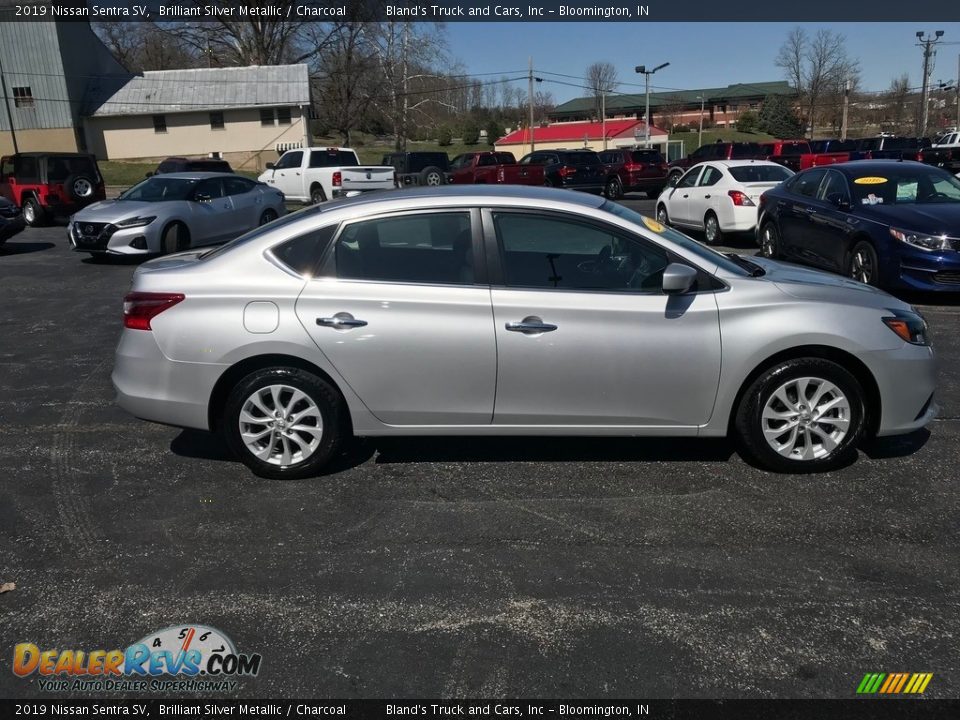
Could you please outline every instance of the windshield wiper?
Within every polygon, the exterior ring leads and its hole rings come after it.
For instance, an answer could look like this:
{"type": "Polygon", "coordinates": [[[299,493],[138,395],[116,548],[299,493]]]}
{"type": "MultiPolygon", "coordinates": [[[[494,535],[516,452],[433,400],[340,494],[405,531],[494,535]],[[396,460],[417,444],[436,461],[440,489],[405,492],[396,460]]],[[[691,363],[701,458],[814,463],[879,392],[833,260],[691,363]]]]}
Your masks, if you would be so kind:
{"type": "Polygon", "coordinates": [[[732,260],[738,265],[749,273],[751,277],[760,277],[765,275],[765,270],[757,264],[746,259],[741,256],[734,253],[725,253],[726,256],[732,260]]]}

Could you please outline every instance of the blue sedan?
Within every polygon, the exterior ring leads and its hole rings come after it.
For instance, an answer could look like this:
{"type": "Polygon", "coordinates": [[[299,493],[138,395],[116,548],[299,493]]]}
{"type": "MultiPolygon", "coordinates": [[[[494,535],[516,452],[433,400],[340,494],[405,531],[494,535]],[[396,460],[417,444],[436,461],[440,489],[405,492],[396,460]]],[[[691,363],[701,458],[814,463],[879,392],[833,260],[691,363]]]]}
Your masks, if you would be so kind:
{"type": "Polygon", "coordinates": [[[878,287],[927,291],[960,291],[960,180],[945,171],[919,162],[866,160],[808,169],[761,195],[757,235],[763,256],[805,264],[836,272],[878,287]]]}

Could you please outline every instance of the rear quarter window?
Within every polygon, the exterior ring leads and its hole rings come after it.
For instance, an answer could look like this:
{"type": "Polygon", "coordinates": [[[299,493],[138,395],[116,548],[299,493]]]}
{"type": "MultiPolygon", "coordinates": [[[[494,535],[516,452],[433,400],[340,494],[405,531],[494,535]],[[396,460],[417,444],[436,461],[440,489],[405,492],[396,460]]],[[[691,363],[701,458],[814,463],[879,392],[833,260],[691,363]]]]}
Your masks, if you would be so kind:
{"type": "Polygon", "coordinates": [[[339,226],[334,224],[291,239],[273,248],[270,252],[278,261],[297,274],[307,277],[313,276],[326,249],[339,226]]]}

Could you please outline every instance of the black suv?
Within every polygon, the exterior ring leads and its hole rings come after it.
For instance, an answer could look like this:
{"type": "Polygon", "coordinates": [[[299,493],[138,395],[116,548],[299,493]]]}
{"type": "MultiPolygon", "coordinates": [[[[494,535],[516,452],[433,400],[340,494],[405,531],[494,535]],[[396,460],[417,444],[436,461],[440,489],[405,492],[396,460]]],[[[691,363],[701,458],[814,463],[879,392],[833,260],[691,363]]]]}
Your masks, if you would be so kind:
{"type": "Polygon", "coordinates": [[[391,166],[395,169],[395,179],[397,187],[418,185],[423,186],[436,186],[447,184],[450,180],[448,174],[450,163],[447,153],[439,152],[397,152],[384,155],[380,165],[391,166]]]}
{"type": "Polygon", "coordinates": [[[208,158],[193,159],[181,157],[170,157],[161,161],[155,173],[148,173],[147,177],[157,174],[184,172],[213,172],[232,173],[233,171],[229,163],[224,160],[208,158]]]}
{"type": "Polygon", "coordinates": [[[537,150],[521,159],[520,164],[543,165],[545,186],[595,192],[602,192],[606,183],[606,168],[596,151],[585,149],[570,150],[561,149],[557,150],[537,150]]]}

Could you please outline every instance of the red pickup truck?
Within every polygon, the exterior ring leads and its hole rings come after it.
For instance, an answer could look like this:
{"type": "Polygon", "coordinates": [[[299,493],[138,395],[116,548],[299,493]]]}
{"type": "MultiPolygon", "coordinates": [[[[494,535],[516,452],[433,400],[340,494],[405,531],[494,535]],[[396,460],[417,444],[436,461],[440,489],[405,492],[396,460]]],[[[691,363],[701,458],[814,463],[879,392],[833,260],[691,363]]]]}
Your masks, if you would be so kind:
{"type": "Polygon", "coordinates": [[[491,151],[466,153],[456,156],[450,165],[449,174],[451,184],[507,184],[544,185],[544,171],[542,166],[518,164],[513,154],[509,152],[491,151]]]}
{"type": "Polygon", "coordinates": [[[813,167],[833,164],[847,161],[851,158],[849,150],[836,152],[815,152],[807,140],[779,140],[761,144],[761,149],[766,159],[784,166],[796,172],[813,167]]]}

